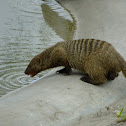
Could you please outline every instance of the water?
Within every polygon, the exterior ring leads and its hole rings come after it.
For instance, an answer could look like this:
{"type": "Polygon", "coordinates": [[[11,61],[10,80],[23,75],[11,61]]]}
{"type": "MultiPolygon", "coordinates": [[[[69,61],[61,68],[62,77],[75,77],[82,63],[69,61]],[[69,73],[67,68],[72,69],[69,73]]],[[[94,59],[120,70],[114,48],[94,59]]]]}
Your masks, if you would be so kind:
{"type": "Polygon", "coordinates": [[[51,45],[52,45],[59,41],[71,39],[73,38],[75,27],[75,22],[70,14],[59,4],[56,1],[52,0],[43,0],[45,1],[37,0],[1,0],[0,3],[0,96],[1,96],[8,93],[9,92],[28,84],[40,78],[49,71],[42,72],[32,78],[24,74],[24,71],[28,64],[31,59],[37,54],[38,54],[51,45]]]}

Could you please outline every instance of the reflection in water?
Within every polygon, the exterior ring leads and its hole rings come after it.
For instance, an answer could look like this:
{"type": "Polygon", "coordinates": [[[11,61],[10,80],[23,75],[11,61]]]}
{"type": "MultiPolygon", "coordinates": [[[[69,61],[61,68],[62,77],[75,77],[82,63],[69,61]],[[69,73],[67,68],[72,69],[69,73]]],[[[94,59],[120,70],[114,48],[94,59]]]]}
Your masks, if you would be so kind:
{"type": "Polygon", "coordinates": [[[52,1],[48,0],[43,0],[46,1],[42,4],[41,8],[42,6],[42,10],[45,21],[49,24],[49,26],[53,28],[58,35],[65,40],[69,40],[73,39],[74,32],[75,28],[75,21],[72,17],[68,12],[66,14],[65,12],[65,17],[64,19],[64,14],[62,14],[63,11],[64,13],[64,9],[63,7],[59,5],[57,7],[57,3],[53,0],[52,1]],[[58,11],[61,12],[61,13],[57,13],[58,11]]]}
{"type": "MultiPolygon", "coordinates": [[[[62,40],[58,35],[65,39],[53,25],[53,23],[52,23],[48,25],[45,21],[44,17],[49,18],[47,14],[45,17],[45,11],[43,17],[41,5],[43,5],[43,1],[39,0],[6,0],[6,4],[2,5],[4,0],[1,0],[0,3],[3,7],[1,11],[6,13],[1,15],[0,16],[0,27],[0,58],[0,96],[1,96],[15,89],[22,87],[22,86],[30,83],[38,79],[48,72],[48,71],[43,72],[39,74],[33,78],[31,78],[24,74],[24,71],[27,65],[32,58],[37,54],[41,52],[50,45],[62,40]],[[50,25],[51,27],[48,26],[50,25]],[[57,36],[56,33],[58,34],[57,36]]],[[[61,7],[58,3],[57,6],[61,8],[61,7]]],[[[43,11],[46,10],[45,5],[43,11]]],[[[54,17],[58,19],[58,15],[54,17]]],[[[52,7],[53,6],[53,2],[51,2],[52,7]]],[[[57,11],[57,13],[61,13],[58,10],[57,11]]],[[[54,22],[55,21],[57,20],[53,18],[54,22]]],[[[59,17],[60,21],[62,20],[59,17]]],[[[49,8],[47,5],[47,9],[49,8]]],[[[56,5],[55,1],[54,4],[56,5]]],[[[56,11],[55,14],[53,15],[56,15],[56,11]]],[[[65,24],[64,27],[66,27],[65,24]]]]}

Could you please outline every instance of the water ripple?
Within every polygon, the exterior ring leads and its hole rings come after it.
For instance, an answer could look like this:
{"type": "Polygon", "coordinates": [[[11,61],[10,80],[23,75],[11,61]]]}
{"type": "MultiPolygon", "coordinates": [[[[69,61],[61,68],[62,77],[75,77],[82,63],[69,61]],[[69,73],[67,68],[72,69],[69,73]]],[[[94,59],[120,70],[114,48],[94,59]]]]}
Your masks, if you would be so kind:
{"type": "MultiPolygon", "coordinates": [[[[30,60],[36,55],[41,52],[46,48],[53,44],[54,44],[59,41],[60,41],[64,40],[60,38],[53,29],[53,28],[48,25],[45,21],[41,6],[44,2],[41,0],[8,0],[6,1],[10,1],[3,5],[8,7],[2,7],[7,9],[7,14],[2,16],[0,24],[0,77],[0,96],[1,96],[7,93],[23,86],[31,83],[39,79],[49,71],[45,71],[36,75],[35,77],[31,78],[31,77],[24,74],[24,70],[25,70],[30,60]]],[[[58,8],[58,3],[55,2],[57,1],[51,0],[52,1],[47,0],[47,4],[50,4],[51,8],[55,11],[59,11],[61,13],[63,9],[62,8],[60,4],[58,8]]],[[[5,10],[0,11],[4,13],[5,10]]],[[[0,5],[2,4],[0,0],[0,5]]],[[[63,17],[66,17],[66,13],[65,16],[63,17]]],[[[68,13],[67,16],[68,18],[68,13]]]]}

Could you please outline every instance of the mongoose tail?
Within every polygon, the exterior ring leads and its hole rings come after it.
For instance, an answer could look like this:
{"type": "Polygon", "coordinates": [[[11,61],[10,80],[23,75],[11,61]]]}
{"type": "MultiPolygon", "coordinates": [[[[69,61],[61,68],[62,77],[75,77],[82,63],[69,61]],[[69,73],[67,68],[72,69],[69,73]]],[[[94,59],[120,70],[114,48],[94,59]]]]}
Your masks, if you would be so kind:
{"type": "Polygon", "coordinates": [[[117,57],[120,64],[121,69],[123,74],[125,77],[126,79],[126,62],[122,56],[117,52],[117,57]]]}
{"type": "Polygon", "coordinates": [[[126,65],[125,65],[122,70],[122,72],[126,79],[126,65]]]}

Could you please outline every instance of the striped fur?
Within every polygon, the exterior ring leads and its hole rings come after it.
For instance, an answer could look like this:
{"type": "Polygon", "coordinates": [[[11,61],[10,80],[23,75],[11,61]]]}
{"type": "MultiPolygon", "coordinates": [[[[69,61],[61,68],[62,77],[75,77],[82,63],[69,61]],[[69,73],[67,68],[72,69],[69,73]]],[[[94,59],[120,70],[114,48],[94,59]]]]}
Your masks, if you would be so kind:
{"type": "Polygon", "coordinates": [[[99,40],[93,39],[80,39],[78,40],[68,41],[65,43],[64,44],[66,49],[72,53],[75,54],[73,53],[84,54],[86,56],[95,51],[99,49],[102,49],[107,51],[109,48],[110,45],[112,45],[107,42],[99,40]]]}
{"type": "Polygon", "coordinates": [[[69,60],[68,58],[71,67],[83,71],[82,69],[79,69],[77,65],[79,64],[76,62],[84,62],[84,59],[88,56],[92,54],[92,53],[97,51],[100,50],[106,51],[109,50],[109,46],[113,46],[107,42],[99,40],[93,39],[78,39],[80,40],[76,40],[68,41],[64,43],[64,47],[68,53],[69,57],[68,56],[69,60]],[[76,59],[78,60],[75,60],[76,59]]]}

